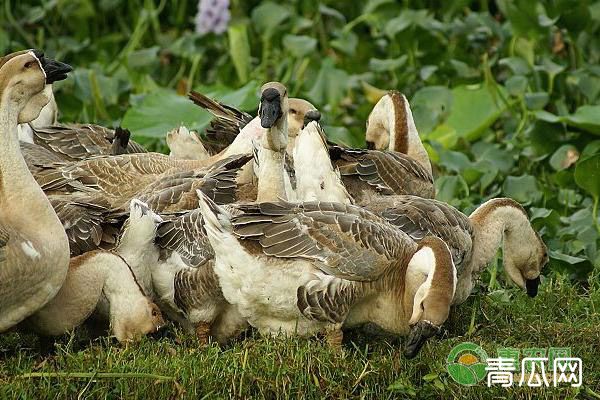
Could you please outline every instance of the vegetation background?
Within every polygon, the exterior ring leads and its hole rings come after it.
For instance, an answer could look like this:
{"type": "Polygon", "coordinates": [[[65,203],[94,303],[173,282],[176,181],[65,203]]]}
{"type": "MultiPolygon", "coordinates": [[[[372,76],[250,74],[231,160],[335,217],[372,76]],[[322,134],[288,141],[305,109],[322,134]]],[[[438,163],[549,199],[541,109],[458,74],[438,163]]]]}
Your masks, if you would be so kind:
{"type": "Polygon", "coordinates": [[[343,353],[334,353],[316,341],[252,339],[225,349],[196,349],[193,340],[175,331],[165,338],[122,349],[102,340],[82,347],[73,335],[52,357],[40,357],[34,338],[9,334],[0,339],[0,395],[7,398],[126,397],[154,398],[171,396],[210,397],[448,397],[481,398],[509,396],[547,398],[600,398],[600,221],[598,217],[600,187],[600,0],[480,0],[476,1],[370,0],[361,2],[317,0],[268,1],[202,0],[210,15],[197,16],[198,2],[183,0],[4,0],[0,9],[0,53],[35,47],[76,67],[70,79],[55,85],[61,122],[89,122],[129,128],[137,139],[159,152],[165,149],[164,133],[180,124],[202,131],[211,118],[184,97],[192,87],[251,113],[257,109],[257,88],[267,80],[284,81],[292,96],[307,98],[324,113],[325,131],[332,140],[353,146],[363,146],[366,116],[385,90],[396,89],[408,95],[420,134],[435,165],[437,197],[468,213],[490,197],[509,196],[523,203],[550,250],[550,266],[545,270],[540,295],[532,301],[505,282],[500,256],[484,275],[477,294],[454,312],[440,341],[432,341],[415,361],[402,360],[399,343],[354,336],[343,353]],[[451,347],[467,339],[480,344],[490,353],[503,346],[524,347],[567,346],[585,362],[583,389],[507,391],[459,387],[445,373],[445,358],[451,347]],[[51,377],[55,372],[79,372],[80,378],[51,377]],[[43,378],[18,377],[37,370],[43,378]],[[204,32],[207,26],[223,33],[204,32]],[[224,17],[217,24],[213,13],[224,17]]]}

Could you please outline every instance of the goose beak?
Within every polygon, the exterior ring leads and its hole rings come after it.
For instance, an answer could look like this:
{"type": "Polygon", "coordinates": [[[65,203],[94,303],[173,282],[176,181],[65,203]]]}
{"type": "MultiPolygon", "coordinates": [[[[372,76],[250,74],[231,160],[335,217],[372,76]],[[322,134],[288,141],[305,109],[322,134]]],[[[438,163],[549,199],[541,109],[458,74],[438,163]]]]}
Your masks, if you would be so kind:
{"type": "Polygon", "coordinates": [[[404,352],[405,357],[411,359],[415,357],[419,352],[422,347],[429,338],[433,336],[439,332],[440,328],[427,321],[419,321],[414,325],[412,326],[411,330],[407,339],[405,347],[404,352]]]}
{"type": "Polygon", "coordinates": [[[540,282],[540,276],[539,276],[534,279],[527,279],[526,282],[526,288],[527,294],[528,296],[533,298],[534,296],[535,298],[538,293],[538,289],[540,282]]]}
{"type": "Polygon", "coordinates": [[[67,64],[45,57],[43,53],[37,50],[34,50],[34,54],[38,59],[46,75],[46,84],[51,84],[57,81],[63,80],[67,78],[67,74],[73,70],[71,66],[67,64]]]}
{"type": "Polygon", "coordinates": [[[318,110],[314,109],[310,110],[305,114],[303,124],[304,122],[303,128],[305,128],[310,122],[314,121],[319,122],[321,118],[321,114],[318,110]]]}
{"type": "Polygon", "coordinates": [[[283,115],[281,107],[281,100],[279,92],[273,88],[269,88],[263,91],[261,98],[259,114],[261,122],[261,126],[264,128],[271,128],[276,122],[283,115]]]}

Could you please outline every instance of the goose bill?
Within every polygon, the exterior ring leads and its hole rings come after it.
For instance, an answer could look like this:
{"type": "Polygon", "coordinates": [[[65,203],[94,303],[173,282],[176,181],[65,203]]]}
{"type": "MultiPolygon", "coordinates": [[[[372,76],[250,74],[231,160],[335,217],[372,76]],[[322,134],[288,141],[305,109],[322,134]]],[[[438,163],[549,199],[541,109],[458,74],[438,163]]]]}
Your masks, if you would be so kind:
{"type": "Polygon", "coordinates": [[[433,336],[439,332],[440,328],[427,321],[419,321],[412,327],[406,342],[404,353],[405,357],[409,358],[414,358],[419,352],[422,347],[429,338],[433,336]]]}
{"type": "Polygon", "coordinates": [[[538,292],[538,288],[540,283],[540,278],[539,276],[534,279],[527,279],[526,282],[526,287],[527,295],[532,298],[536,296],[538,292]]]}

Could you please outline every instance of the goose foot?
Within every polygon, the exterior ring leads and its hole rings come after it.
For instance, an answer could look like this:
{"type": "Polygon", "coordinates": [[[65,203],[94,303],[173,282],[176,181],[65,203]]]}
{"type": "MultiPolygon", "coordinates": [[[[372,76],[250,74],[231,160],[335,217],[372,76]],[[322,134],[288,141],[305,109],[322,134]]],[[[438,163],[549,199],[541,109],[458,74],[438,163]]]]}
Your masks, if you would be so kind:
{"type": "Polygon", "coordinates": [[[332,347],[333,349],[340,350],[342,349],[343,333],[341,329],[342,328],[336,327],[335,328],[327,330],[325,336],[326,341],[328,345],[332,347]]]}
{"type": "Polygon", "coordinates": [[[207,322],[200,322],[196,324],[195,331],[198,341],[201,347],[207,346],[210,342],[210,338],[211,324],[207,322]]]}

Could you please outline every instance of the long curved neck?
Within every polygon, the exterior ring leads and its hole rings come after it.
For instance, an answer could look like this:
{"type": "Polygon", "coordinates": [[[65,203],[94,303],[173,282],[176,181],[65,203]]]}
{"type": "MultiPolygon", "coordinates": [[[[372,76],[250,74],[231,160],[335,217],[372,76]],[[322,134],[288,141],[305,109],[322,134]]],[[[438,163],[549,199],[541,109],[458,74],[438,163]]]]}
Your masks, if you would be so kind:
{"type": "Polygon", "coordinates": [[[106,297],[110,305],[110,312],[111,320],[130,313],[131,306],[135,300],[145,295],[141,287],[136,280],[133,271],[123,262],[117,259],[116,255],[107,253],[105,256],[104,269],[107,271],[103,289],[103,293],[106,297]]]}
{"type": "Polygon", "coordinates": [[[390,135],[390,139],[389,150],[400,152],[406,154],[420,164],[430,173],[432,172],[431,165],[428,154],[421,141],[408,102],[404,96],[398,93],[392,94],[393,112],[389,113],[390,119],[388,123],[390,135]]]}
{"type": "Polygon", "coordinates": [[[257,194],[257,202],[277,202],[279,198],[286,199],[285,183],[284,178],[284,152],[274,151],[263,147],[260,151],[257,194]]]}
{"type": "Polygon", "coordinates": [[[31,174],[21,153],[16,126],[18,121],[18,110],[3,99],[0,108],[0,146],[2,150],[2,157],[0,157],[0,209],[11,209],[10,213],[2,215],[9,220],[22,232],[34,237],[52,238],[46,242],[58,246],[62,245],[68,256],[68,242],[62,225],[44,193],[31,174]],[[64,242],[60,245],[56,242],[64,237],[64,242]]]}
{"type": "Polygon", "coordinates": [[[505,257],[510,257],[511,252],[527,243],[532,244],[530,240],[534,240],[534,234],[524,210],[513,201],[506,199],[492,199],[482,205],[472,213],[469,217],[473,227],[473,245],[470,264],[472,271],[481,271],[493,258],[504,240],[504,251],[505,257]]]}

